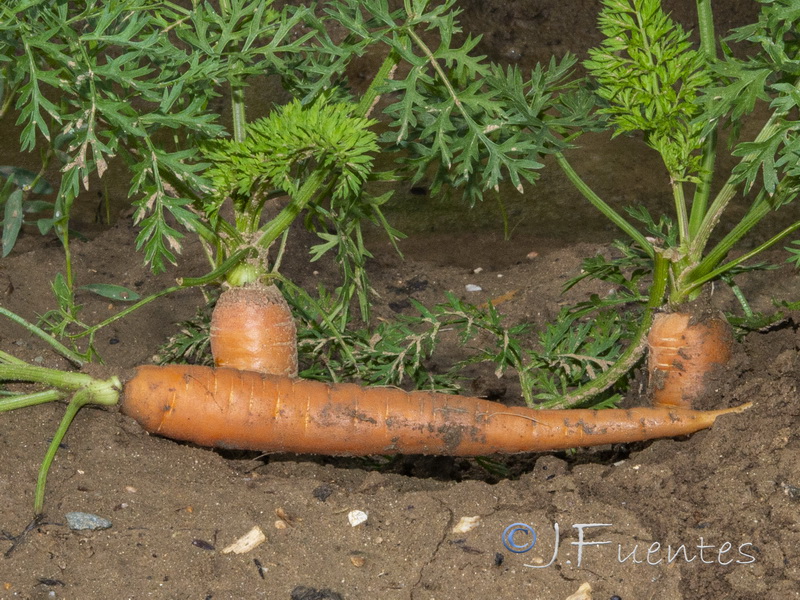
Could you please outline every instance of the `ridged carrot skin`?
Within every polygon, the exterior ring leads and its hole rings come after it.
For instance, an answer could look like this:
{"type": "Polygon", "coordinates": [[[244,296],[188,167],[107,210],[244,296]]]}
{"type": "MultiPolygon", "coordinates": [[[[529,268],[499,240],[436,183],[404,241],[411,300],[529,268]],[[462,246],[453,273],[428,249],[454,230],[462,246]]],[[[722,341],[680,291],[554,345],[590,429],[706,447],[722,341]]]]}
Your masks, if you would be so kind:
{"type": "Polygon", "coordinates": [[[276,286],[254,285],[230,288],[221,295],[212,314],[210,333],[210,344],[216,366],[233,368],[294,377],[298,374],[297,341],[296,326],[290,309],[285,299],[276,286]]]}
{"type": "Polygon", "coordinates": [[[715,315],[696,320],[690,313],[660,313],[655,315],[648,337],[649,394],[654,407],[668,407],[691,408],[693,403],[705,391],[704,378],[715,365],[724,364],[730,359],[732,342],[730,327],[725,319],[715,315]]]}
{"type": "Polygon", "coordinates": [[[366,388],[353,384],[333,384],[224,368],[176,365],[139,367],[125,387],[121,410],[138,421],[147,431],[170,438],[220,448],[330,455],[415,454],[469,456],[546,451],[685,435],[711,426],[719,415],[742,411],[745,406],[711,412],[665,408],[542,410],[505,406],[481,399],[430,392],[407,392],[394,388],[366,388]]]}

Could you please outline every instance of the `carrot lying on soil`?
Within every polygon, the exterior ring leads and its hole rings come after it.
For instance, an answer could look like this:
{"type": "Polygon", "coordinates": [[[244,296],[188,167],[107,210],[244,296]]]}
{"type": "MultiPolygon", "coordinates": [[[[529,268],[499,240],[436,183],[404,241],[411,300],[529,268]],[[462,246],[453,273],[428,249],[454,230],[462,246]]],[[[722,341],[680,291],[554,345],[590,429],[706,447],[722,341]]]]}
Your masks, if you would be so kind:
{"type": "Polygon", "coordinates": [[[140,367],[125,387],[120,409],[153,433],[206,446],[274,452],[313,453],[331,455],[364,455],[392,453],[464,456],[545,451],[685,435],[711,426],[719,415],[743,411],[748,405],[716,411],[698,411],[676,408],[664,408],[541,410],[505,406],[481,399],[430,392],[407,392],[391,387],[366,388],[353,384],[334,384],[225,368],[174,365],[140,367]]]}
{"type": "Polygon", "coordinates": [[[698,319],[687,313],[660,313],[655,315],[648,337],[648,363],[650,395],[653,407],[670,407],[691,408],[693,403],[704,391],[704,378],[714,365],[726,363],[730,359],[732,340],[730,326],[723,318],[714,316],[698,319]]]}
{"type": "Polygon", "coordinates": [[[230,288],[221,295],[212,314],[210,336],[212,355],[217,366],[294,377],[298,375],[297,338],[295,322],[286,300],[275,285],[254,284],[241,287],[230,288]]]}

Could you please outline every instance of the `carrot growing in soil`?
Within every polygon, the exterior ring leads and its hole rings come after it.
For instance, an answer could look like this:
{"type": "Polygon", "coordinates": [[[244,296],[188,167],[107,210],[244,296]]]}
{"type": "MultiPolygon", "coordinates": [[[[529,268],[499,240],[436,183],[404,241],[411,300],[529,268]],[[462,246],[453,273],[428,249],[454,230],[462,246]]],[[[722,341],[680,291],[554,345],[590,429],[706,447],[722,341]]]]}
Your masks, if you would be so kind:
{"type": "Polygon", "coordinates": [[[287,302],[276,285],[255,284],[227,289],[219,298],[212,314],[210,330],[210,343],[215,365],[219,367],[225,367],[293,377],[298,375],[297,334],[295,322],[287,302]]]}
{"type": "Polygon", "coordinates": [[[724,364],[729,360],[731,354],[732,336],[729,325],[723,317],[711,316],[695,319],[690,313],[660,313],[655,315],[648,337],[648,366],[650,395],[653,406],[691,408],[692,404],[705,390],[704,379],[714,366],[724,364]]]}

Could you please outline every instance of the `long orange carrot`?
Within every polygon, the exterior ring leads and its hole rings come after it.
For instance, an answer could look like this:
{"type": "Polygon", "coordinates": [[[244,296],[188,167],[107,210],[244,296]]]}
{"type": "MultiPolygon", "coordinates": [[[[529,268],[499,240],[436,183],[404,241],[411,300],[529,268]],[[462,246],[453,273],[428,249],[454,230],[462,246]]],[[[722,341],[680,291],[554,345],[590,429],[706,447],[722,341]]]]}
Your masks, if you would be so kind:
{"type": "Polygon", "coordinates": [[[691,408],[692,404],[704,391],[704,378],[714,365],[726,363],[730,358],[732,337],[728,323],[722,317],[712,316],[697,319],[687,313],[660,313],[655,315],[648,337],[648,351],[649,391],[653,406],[691,408]]]}
{"type": "Polygon", "coordinates": [[[429,392],[406,392],[393,388],[366,388],[353,384],[332,384],[223,368],[175,365],[139,367],[134,377],[125,385],[122,411],[137,420],[146,430],[163,436],[221,448],[334,455],[363,455],[393,453],[467,456],[544,451],[685,435],[711,426],[718,416],[742,411],[745,406],[709,412],[666,408],[543,410],[504,406],[487,400],[429,392]]]}
{"type": "Polygon", "coordinates": [[[210,337],[212,355],[217,366],[295,377],[298,373],[297,342],[295,322],[286,300],[276,286],[252,285],[230,288],[221,295],[212,314],[210,337]]]}

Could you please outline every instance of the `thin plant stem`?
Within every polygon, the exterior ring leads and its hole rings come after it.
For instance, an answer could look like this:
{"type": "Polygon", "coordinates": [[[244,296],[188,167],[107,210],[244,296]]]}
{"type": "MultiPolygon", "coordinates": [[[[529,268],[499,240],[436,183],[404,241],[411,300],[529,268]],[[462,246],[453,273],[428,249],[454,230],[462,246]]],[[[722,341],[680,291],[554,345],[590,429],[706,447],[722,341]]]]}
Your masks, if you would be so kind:
{"type": "Polygon", "coordinates": [[[297,196],[260,230],[260,234],[253,245],[267,249],[290,225],[315,196],[322,186],[328,173],[327,169],[320,169],[313,172],[300,189],[297,196]]]}
{"type": "Polygon", "coordinates": [[[236,85],[232,83],[231,88],[232,107],[231,108],[232,113],[233,135],[233,139],[237,142],[243,142],[246,137],[246,116],[244,94],[244,88],[240,85],[236,85]]]}
{"type": "MultiPolygon", "coordinates": [[[[230,86],[231,94],[231,111],[232,117],[233,139],[237,142],[244,142],[246,135],[246,114],[245,105],[244,86],[239,83],[236,83],[234,78],[231,78],[230,86]]],[[[230,0],[220,0],[220,10],[223,17],[227,20],[232,9],[230,0]]],[[[234,65],[231,65],[231,70],[234,70],[234,65]]]]}
{"type": "Polygon", "coordinates": [[[107,406],[117,404],[122,384],[119,378],[115,376],[103,381],[95,379],[89,375],[29,365],[7,364],[0,364],[0,381],[20,381],[44,384],[56,388],[37,393],[24,395],[0,401],[0,410],[9,410],[56,400],[63,396],[66,392],[74,392],[59,426],[54,435],[39,469],[35,493],[34,512],[37,516],[42,513],[47,475],[56,453],[74,418],[81,408],[87,404],[95,404],[107,406]]]}
{"type": "Polygon", "coordinates": [[[338,329],[334,324],[330,316],[327,311],[323,310],[322,306],[307,293],[305,289],[286,278],[278,274],[274,274],[274,277],[297,294],[302,296],[316,311],[319,316],[326,324],[339,345],[342,351],[359,372],[360,370],[359,366],[350,348],[341,335],[338,329]]]}
{"type": "Polygon", "coordinates": [[[599,210],[610,220],[637,243],[651,258],[655,258],[655,251],[652,244],[630,223],[597,195],[580,177],[567,160],[563,153],[557,152],[555,157],[559,165],[573,184],[589,202],[599,210]]]}
{"type": "Polygon", "coordinates": [[[39,469],[35,491],[34,506],[34,514],[39,515],[43,512],[44,496],[47,476],[50,468],[61,443],[75,417],[82,407],[92,400],[91,393],[86,387],[77,391],[69,403],[57,430],[54,435],[39,469]]]}
{"type": "MultiPolygon", "coordinates": [[[[732,174],[717,194],[698,228],[697,233],[692,240],[689,252],[691,256],[700,255],[706,246],[713,231],[718,223],[728,204],[735,196],[738,183],[734,183],[734,175],[732,174]]],[[[776,133],[780,128],[778,121],[783,114],[775,111],[752,143],[756,146],[776,133]]],[[[742,163],[752,159],[756,153],[754,152],[742,157],[742,163]]]]}
{"type": "Polygon", "coordinates": [[[511,232],[509,226],[509,221],[505,205],[499,192],[500,191],[495,191],[495,195],[503,224],[503,234],[505,242],[511,240],[511,232]]]}
{"type": "Polygon", "coordinates": [[[213,271],[203,276],[194,278],[179,278],[176,285],[159,291],[129,306],[101,322],[71,337],[78,338],[93,335],[97,331],[149,303],[163,296],[182,290],[211,283],[218,280],[243,261],[253,252],[253,248],[242,248],[233,254],[213,271]]]}
{"type": "Polygon", "coordinates": [[[24,408],[58,400],[64,398],[64,393],[58,390],[52,389],[26,394],[19,394],[5,398],[0,399],[0,412],[5,412],[21,408],[24,408]]]}
{"type": "Polygon", "coordinates": [[[27,365],[26,362],[10,354],[0,350],[0,363],[10,364],[15,365],[27,365]]]}
{"type": "Polygon", "coordinates": [[[719,277],[733,268],[743,263],[757,255],[783,239],[791,233],[800,229],[800,220],[787,227],[782,231],[752,250],[735,259],[728,262],[700,277],[692,279],[691,286],[687,288],[686,293],[690,292],[708,282],[719,277]]]}
{"type": "Polygon", "coordinates": [[[686,204],[683,186],[681,182],[677,181],[673,181],[671,185],[673,193],[673,197],[675,205],[680,243],[682,247],[688,246],[689,234],[689,219],[686,204]]]}
{"type": "Polygon", "coordinates": [[[752,309],[744,294],[739,286],[732,281],[726,281],[730,287],[731,291],[739,302],[746,317],[748,318],[752,318],[754,314],[752,309]]]}
{"type": "MultiPolygon", "coordinates": [[[[735,227],[729,231],[697,265],[689,275],[690,283],[694,284],[694,279],[701,279],[707,280],[706,275],[712,271],[718,271],[718,266],[735,244],[773,210],[772,202],[766,200],[766,193],[763,189],[758,195],[750,209],[735,227]]],[[[768,247],[797,228],[793,225],[766,243],[764,247],[768,247]]],[[[748,256],[753,255],[752,251],[748,256]]]]}
{"type": "Polygon", "coordinates": [[[71,350],[40,328],[5,308],[0,305],[0,314],[8,318],[22,327],[32,334],[38,337],[47,343],[59,354],[77,366],[82,366],[85,361],[84,357],[71,350]]]}
{"type": "MultiPolygon", "coordinates": [[[[710,195],[716,160],[717,128],[713,128],[704,142],[702,149],[702,163],[700,175],[700,181],[695,188],[689,220],[689,234],[690,238],[697,234],[706,212],[710,195]]],[[[698,29],[700,37],[700,50],[704,55],[708,64],[717,57],[717,48],[712,6],[712,0],[697,0],[698,29]]]]}
{"type": "Polygon", "coordinates": [[[669,277],[669,262],[658,250],[655,255],[653,278],[648,300],[638,328],[628,347],[611,367],[586,385],[558,399],[542,403],[540,407],[545,408],[556,406],[567,408],[573,407],[608,389],[633,368],[643,355],[646,348],[646,338],[653,320],[654,313],[662,305],[669,277]]]}
{"type": "Polygon", "coordinates": [[[97,381],[88,374],[71,372],[31,365],[0,364],[0,380],[39,383],[63,390],[74,391],[88,386],[97,381]]]}

